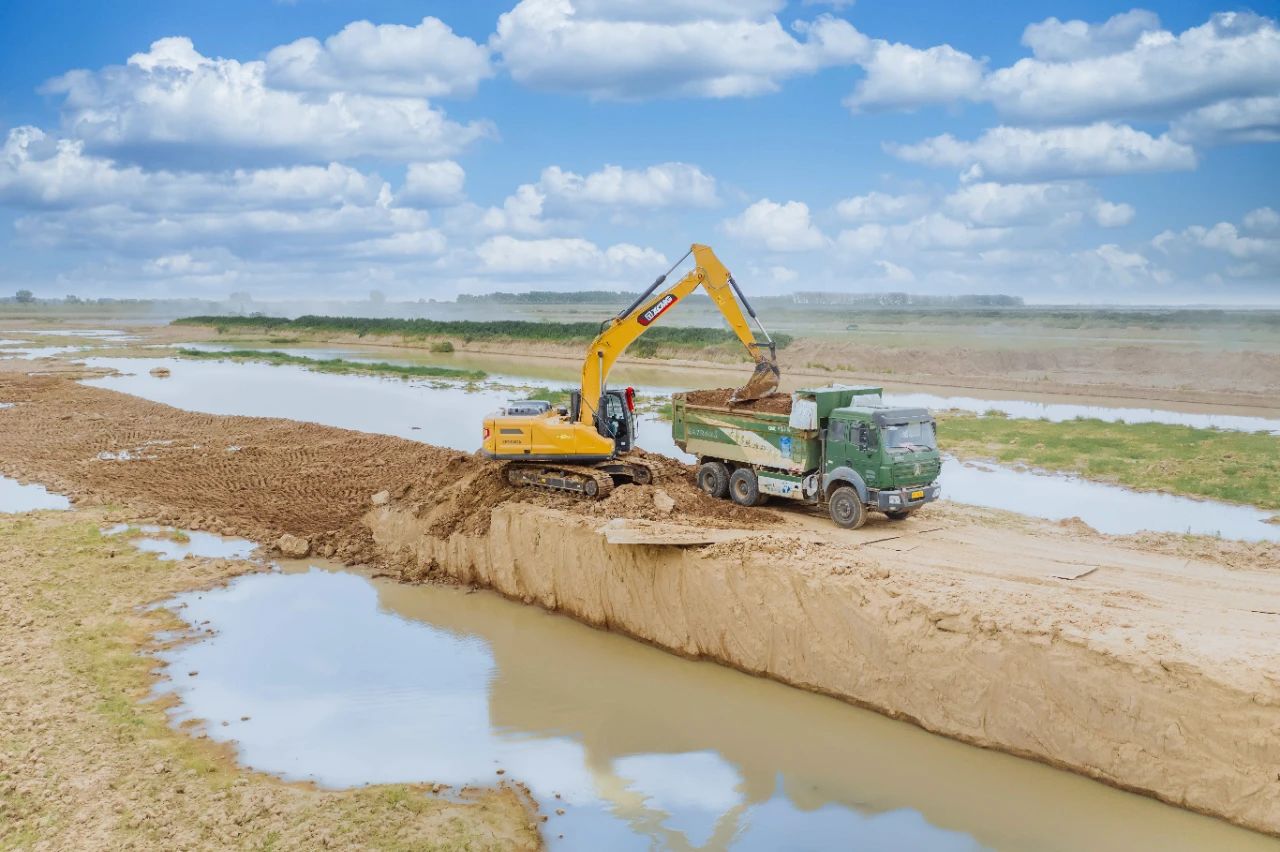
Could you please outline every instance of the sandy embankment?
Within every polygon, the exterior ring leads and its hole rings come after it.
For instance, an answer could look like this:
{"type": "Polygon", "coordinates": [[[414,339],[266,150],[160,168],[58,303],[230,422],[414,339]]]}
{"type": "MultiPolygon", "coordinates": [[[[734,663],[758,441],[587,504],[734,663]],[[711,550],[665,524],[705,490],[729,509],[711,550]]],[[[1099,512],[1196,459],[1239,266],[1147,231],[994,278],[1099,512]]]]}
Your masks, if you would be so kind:
{"type": "MultiPolygon", "coordinates": [[[[402,560],[650,642],[683,655],[705,658],[859,704],[955,738],[1043,761],[1264,831],[1280,834],[1280,740],[1280,670],[1273,652],[1280,635],[1280,610],[1280,576],[1256,572],[1226,573],[1221,567],[1083,543],[1031,540],[1020,532],[955,527],[873,544],[886,529],[859,530],[862,548],[833,535],[779,531],[703,548],[609,545],[598,531],[601,522],[552,509],[510,503],[494,508],[488,534],[433,536],[431,512],[419,519],[409,506],[376,507],[368,519],[378,545],[402,560]],[[1073,581],[1052,575],[1071,576],[1096,565],[1098,570],[1073,581]]],[[[916,530],[928,530],[926,518],[911,521],[916,530]]]]}
{"type": "Polygon", "coordinates": [[[1280,569],[1270,548],[1252,550],[1271,563],[1240,569],[1239,549],[1217,544],[1198,559],[1140,550],[1138,544],[1047,523],[991,524],[992,514],[934,505],[908,521],[842,532],[814,516],[749,512],[703,497],[679,476],[662,484],[674,505],[654,500],[654,490],[624,487],[597,504],[510,490],[491,466],[463,454],[392,438],[277,420],[199,415],[66,381],[0,373],[0,398],[18,405],[0,411],[0,471],[38,479],[87,503],[116,503],[134,515],[271,542],[285,532],[306,538],[313,552],[369,563],[409,580],[448,575],[692,656],[700,656],[879,710],[956,738],[1044,761],[1260,830],[1280,834],[1280,656],[1280,569]],[[664,528],[686,523],[738,539],[702,547],[610,545],[597,530],[612,517],[643,518],[664,528]],[[132,450],[134,461],[102,460],[99,453],[132,450]],[[373,507],[369,496],[384,489],[390,500],[373,507]]]}

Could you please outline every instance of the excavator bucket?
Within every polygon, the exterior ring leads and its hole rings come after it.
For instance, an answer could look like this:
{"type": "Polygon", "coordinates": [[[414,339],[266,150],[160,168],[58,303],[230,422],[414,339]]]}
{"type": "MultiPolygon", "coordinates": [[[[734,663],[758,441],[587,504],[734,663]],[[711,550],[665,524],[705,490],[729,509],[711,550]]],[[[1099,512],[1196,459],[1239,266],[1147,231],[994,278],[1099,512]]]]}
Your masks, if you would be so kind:
{"type": "Polygon", "coordinates": [[[753,376],[743,387],[736,389],[730,399],[730,403],[754,401],[774,393],[778,389],[780,380],[780,371],[776,363],[770,361],[762,360],[756,363],[753,376]]]}

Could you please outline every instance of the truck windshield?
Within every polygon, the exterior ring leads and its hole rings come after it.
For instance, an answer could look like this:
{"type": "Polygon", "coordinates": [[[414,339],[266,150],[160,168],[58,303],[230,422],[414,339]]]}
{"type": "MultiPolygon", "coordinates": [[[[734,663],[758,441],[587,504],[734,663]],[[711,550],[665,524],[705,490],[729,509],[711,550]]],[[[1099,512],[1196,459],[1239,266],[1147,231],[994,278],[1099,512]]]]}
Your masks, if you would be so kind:
{"type": "Polygon", "coordinates": [[[933,422],[925,421],[886,425],[883,430],[884,438],[884,445],[887,449],[928,450],[936,449],[936,440],[933,422]]]}

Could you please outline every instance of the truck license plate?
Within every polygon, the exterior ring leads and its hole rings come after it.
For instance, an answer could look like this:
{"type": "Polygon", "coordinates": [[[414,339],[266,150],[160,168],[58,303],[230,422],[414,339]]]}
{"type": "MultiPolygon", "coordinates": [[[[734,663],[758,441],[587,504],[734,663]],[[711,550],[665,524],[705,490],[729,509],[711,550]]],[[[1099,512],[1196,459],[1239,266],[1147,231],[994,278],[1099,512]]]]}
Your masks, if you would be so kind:
{"type": "Polygon", "coordinates": [[[918,499],[922,499],[925,495],[924,490],[917,490],[910,493],[910,499],[914,500],[918,499]]]}

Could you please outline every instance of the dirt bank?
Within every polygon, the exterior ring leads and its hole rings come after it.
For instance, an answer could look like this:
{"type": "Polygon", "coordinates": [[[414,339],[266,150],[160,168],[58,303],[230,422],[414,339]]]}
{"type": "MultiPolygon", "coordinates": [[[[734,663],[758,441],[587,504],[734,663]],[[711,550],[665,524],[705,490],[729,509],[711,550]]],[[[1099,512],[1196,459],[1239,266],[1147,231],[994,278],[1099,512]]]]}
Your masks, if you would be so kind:
{"type": "Polygon", "coordinates": [[[311,548],[414,580],[435,576],[480,585],[691,656],[701,656],[879,710],[952,737],[1033,758],[1262,830],[1280,834],[1280,742],[1271,734],[1280,727],[1280,575],[1273,551],[1202,542],[1194,553],[1162,540],[1168,552],[1144,552],[1140,541],[1101,537],[1086,530],[939,504],[900,524],[875,523],[857,531],[839,531],[822,519],[795,512],[748,512],[703,497],[678,475],[656,488],[619,488],[606,504],[514,491],[502,484],[493,466],[467,455],[398,439],[283,421],[193,414],[55,377],[32,378],[0,371],[0,400],[18,404],[0,411],[0,470],[56,486],[86,503],[118,502],[136,512],[272,542],[283,532],[306,538],[311,548]],[[686,548],[607,544],[598,528],[618,515],[667,530],[685,525],[727,533],[719,544],[686,548]]]}
{"type": "Polygon", "coordinates": [[[496,508],[487,536],[433,536],[413,514],[393,505],[374,509],[368,518],[377,543],[410,573],[424,567],[669,649],[835,696],[968,742],[1026,756],[1264,831],[1280,834],[1280,744],[1272,734],[1280,723],[1280,670],[1274,650],[1280,637],[1280,574],[1229,572],[1211,562],[1174,560],[1045,531],[1033,538],[1019,531],[957,526],[939,531],[922,518],[888,531],[777,531],[701,548],[608,545],[592,521],[554,510],[509,503],[496,508]]]}
{"type": "Polygon", "coordinates": [[[159,674],[153,660],[138,653],[154,646],[155,631],[185,627],[172,613],[145,605],[260,568],[250,563],[200,559],[164,562],[99,534],[103,512],[79,511],[16,517],[0,515],[0,799],[0,847],[7,849],[374,849],[399,848],[538,849],[537,818],[528,799],[513,787],[467,791],[458,802],[438,797],[422,785],[385,785],[341,792],[288,783],[236,766],[231,749],[215,744],[195,729],[183,734],[168,726],[164,702],[144,701],[159,674]]]}

